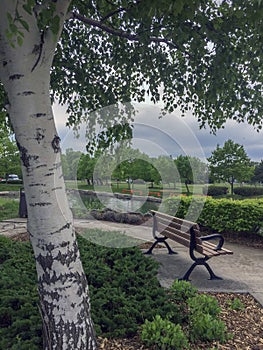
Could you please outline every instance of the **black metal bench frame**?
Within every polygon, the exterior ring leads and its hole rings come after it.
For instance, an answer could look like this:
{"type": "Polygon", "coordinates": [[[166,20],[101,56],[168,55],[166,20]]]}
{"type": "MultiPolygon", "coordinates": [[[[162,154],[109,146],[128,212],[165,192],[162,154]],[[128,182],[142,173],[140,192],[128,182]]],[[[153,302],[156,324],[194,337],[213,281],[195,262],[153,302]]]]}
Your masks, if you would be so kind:
{"type": "Polygon", "coordinates": [[[189,247],[189,255],[194,262],[180,280],[188,280],[195,267],[199,265],[205,266],[209,273],[211,280],[221,280],[223,279],[215,274],[207,262],[211,257],[216,256],[229,254],[233,254],[233,252],[224,248],[223,249],[224,239],[221,234],[213,234],[205,236],[201,236],[200,229],[197,223],[192,222],[155,211],[152,211],[153,217],[153,236],[155,240],[152,245],[144,254],[152,254],[152,252],[158,243],[165,244],[169,254],[179,254],[172,249],[167,241],[168,238],[182,245],[189,247]],[[163,220],[169,222],[165,229],[159,229],[159,220],[163,218],[163,220]],[[216,245],[208,241],[215,240],[218,240],[218,244],[216,245]],[[180,229],[172,227],[175,225],[181,225],[180,229]],[[196,256],[196,253],[198,253],[204,256],[196,256]],[[186,226],[187,230],[183,227],[186,226]],[[159,235],[156,234],[157,231],[159,235]]]}

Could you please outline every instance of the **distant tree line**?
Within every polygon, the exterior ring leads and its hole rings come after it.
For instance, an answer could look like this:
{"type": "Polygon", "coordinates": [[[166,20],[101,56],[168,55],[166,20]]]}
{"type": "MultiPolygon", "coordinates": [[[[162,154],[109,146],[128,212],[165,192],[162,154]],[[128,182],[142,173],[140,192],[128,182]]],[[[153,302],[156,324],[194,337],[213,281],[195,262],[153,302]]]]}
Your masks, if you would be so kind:
{"type": "MultiPolygon", "coordinates": [[[[124,181],[131,182],[136,180],[139,181],[150,182],[152,186],[160,184],[160,183],[175,187],[178,182],[184,183],[187,189],[189,184],[194,183],[211,183],[226,182],[230,184],[232,194],[234,183],[253,183],[251,184],[263,183],[263,159],[259,162],[253,162],[247,155],[243,146],[228,139],[221,148],[219,144],[206,160],[202,160],[196,157],[180,155],[173,159],[171,156],[165,156],[151,157],[137,149],[128,147],[123,150],[116,149],[114,156],[110,153],[104,150],[98,150],[92,155],[83,153],[79,151],[75,151],[71,148],[67,149],[62,155],[62,165],[65,179],[68,180],[76,179],[81,180],[86,180],[89,185],[100,185],[114,181],[124,181]]],[[[5,120],[0,118],[1,125],[0,130],[1,141],[0,142],[0,177],[4,178],[6,174],[21,174],[20,160],[15,140],[11,137],[12,133],[5,120]]]]}
{"type": "Polygon", "coordinates": [[[129,182],[142,180],[153,184],[167,184],[175,187],[178,182],[184,183],[187,189],[189,184],[194,183],[206,183],[225,182],[229,183],[232,191],[235,182],[244,183],[263,183],[263,160],[260,162],[252,162],[247,155],[243,146],[229,140],[221,147],[218,145],[209,158],[205,161],[193,156],[180,155],[173,159],[171,156],[165,156],[151,157],[137,149],[128,147],[123,151],[116,150],[114,156],[106,152],[96,152],[93,156],[69,149],[62,156],[62,163],[66,179],[73,179],[86,180],[89,185],[98,185],[108,183],[111,181],[125,181],[129,182]]]}

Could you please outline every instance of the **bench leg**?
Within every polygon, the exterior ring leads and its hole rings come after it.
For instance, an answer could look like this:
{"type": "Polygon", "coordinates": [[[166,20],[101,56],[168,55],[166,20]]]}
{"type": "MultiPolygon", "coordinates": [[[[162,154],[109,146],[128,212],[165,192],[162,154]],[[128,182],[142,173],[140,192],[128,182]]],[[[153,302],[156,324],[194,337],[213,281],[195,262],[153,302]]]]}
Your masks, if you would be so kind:
{"type": "Polygon", "coordinates": [[[210,275],[210,280],[222,280],[222,278],[218,276],[216,276],[211,268],[208,264],[209,263],[204,262],[204,265],[207,269],[210,275]]]}
{"type": "Polygon", "coordinates": [[[155,247],[158,243],[163,243],[166,247],[168,251],[168,254],[176,254],[178,253],[173,250],[172,250],[170,246],[166,241],[167,238],[166,237],[162,237],[160,238],[156,238],[156,240],[149,249],[149,250],[144,253],[145,254],[152,254],[152,252],[155,247]]]}
{"type": "Polygon", "coordinates": [[[213,271],[206,261],[204,261],[203,259],[200,261],[195,261],[188,270],[183,277],[178,280],[184,280],[189,281],[190,274],[191,274],[194,269],[197,265],[204,265],[208,271],[210,275],[210,280],[222,280],[222,278],[215,275],[213,271]]]}

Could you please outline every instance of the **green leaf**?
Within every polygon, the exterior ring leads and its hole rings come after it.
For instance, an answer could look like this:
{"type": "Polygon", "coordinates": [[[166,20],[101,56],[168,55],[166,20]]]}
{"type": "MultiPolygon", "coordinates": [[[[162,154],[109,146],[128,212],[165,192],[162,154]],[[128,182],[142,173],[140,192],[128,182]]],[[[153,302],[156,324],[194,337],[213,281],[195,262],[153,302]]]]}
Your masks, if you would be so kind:
{"type": "Polygon", "coordinates": [[[59,30],[60,23],[60,19],[58,15],[57,15],[52,19],[51,23],[50,28],[53,34],[58,34],[59,30]]]}
{"type": "Polygon", "coordinates": [[[19,21],[24,28],[28,31],[29,31],[29,27],[28,23],[24,20],[20,18],[19,21]]]}
{"type": "Polygon", "coordinates": [[[20,47],[22,46],[23,42],[23,38],[21,36],[17,36],[17,42],[20,47]]]}

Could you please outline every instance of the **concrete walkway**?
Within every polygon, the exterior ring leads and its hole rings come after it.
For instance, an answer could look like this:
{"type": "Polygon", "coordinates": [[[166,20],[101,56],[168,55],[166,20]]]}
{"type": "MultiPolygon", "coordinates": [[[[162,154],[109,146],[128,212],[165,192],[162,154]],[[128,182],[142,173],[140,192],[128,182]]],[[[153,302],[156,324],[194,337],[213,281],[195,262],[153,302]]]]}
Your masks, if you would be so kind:
{"type": "MultiPolygon", "coordinates": [[[[244,246],[236,244],[225,242],[225,247],[233,251],[234,255],[221,256],[212,258],[209,263],[216,275],[225,278],[222,280],[208,280],[209,274],[203,266],[197,266],[191,276],[191,282],[201,291],[235,292],[248,293],[252,294],[263,307],[263,250],[244,246]]],[[[155,249],[151,258],[156,259],[160,264],[158,278],[162,286],[169,287],[175,279],[183,276],[192,263],[187,248],[170,241],[171,246],[179,253],[175,255],[168,255],[166,249],[162,248],[155,249]]],[[[100,229],[106,231],[117,231],[143,242],[147,242],[152,241],[151,227],[141,225],[137,226],[94,220],[74,220],[75,229],[100,229]]],[[[26,219],[13,219],[0,222],[0,233],[10,237],[21,233],[26,232],[26,219]]]]}

